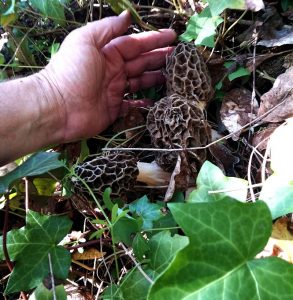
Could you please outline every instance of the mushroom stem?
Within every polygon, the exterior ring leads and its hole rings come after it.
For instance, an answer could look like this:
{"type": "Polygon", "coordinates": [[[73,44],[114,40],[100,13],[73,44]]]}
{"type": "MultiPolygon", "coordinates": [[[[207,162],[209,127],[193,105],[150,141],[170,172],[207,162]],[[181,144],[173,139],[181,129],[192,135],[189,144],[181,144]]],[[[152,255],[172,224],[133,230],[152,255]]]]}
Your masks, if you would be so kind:
{"type": "Polygon", "coordinates": [[[138,161],[137,166],[139,170],[139,174],[137,177],[137,181],[145,183],[148,185],[153,186],[166,186],[170,183],[171,173],[169,173],[163,170],[156,162],[148,163],[143,162],[139,162],[138,161]]]}

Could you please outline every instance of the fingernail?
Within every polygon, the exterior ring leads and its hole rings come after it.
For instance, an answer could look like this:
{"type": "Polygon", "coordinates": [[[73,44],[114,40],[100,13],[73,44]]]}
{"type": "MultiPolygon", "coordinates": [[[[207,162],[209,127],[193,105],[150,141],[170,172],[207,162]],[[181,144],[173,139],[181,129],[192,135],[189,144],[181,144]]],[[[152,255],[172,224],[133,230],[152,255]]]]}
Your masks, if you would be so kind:
{"type": "Polygon", "coordinates": [[[130,13],[130,11],[129,10],[125,10],[121,13],[120,13],[119,17],[124,17],[122,18],[126,17],[129,17],[130,13]]]}

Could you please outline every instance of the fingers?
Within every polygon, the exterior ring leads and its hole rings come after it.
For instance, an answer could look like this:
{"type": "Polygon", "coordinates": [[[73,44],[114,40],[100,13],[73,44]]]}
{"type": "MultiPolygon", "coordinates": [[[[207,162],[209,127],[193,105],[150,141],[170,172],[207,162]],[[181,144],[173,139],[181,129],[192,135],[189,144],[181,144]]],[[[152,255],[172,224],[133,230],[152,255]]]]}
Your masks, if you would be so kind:
{"type": "Polygon", "coordinates": [[[127,61],[135,58],[144,53],[151,51],[155,49],[164,47],[172,43],[176,39],[176,34],[173,30],[169,29],[163,29],[165,30],[144,32],[138,34],[134,34],[126,36],[122,36],[115,39],[107,46],[112,47],[116,49],[123,58],[127,61]]]}
{"type": "Polygon", "coordinates": [[[85,27],[81,28],[85,33],[90,34],[93,38],[94,42],[96,43],[97,47],[101,48],[107,44],[113,39],[125,33],[127,30],[131,22],[131,16],[129,11],[124,11],[118,16],[105,18],[101,20],[89,23],[85,27]]]}
{"type": "Polygon", "coordinates": [[[159,49],[146,53],[143,54],[137,58],[127,62],[125,65],[125,70],[128,78],[129,77],[134,77],[139,75],[146,71],[149,71],[158,69],[164,65],[165,65],[166,57],[168,55],[172,52],[173,48],[174,47],[168,47],[160,49],[159,49]]]}
{"type": "Polygon", "coordinates": [[[119,117],[125,117],[128,113],[130,108],[133,107],[149,107],[153,105],[154,103],[152,100],[148,99],[141,99],[139,100],[123,100],[119,113],[119,117]]]}
{"type": "Polygon", "coordinates": [[[165,81],[165,79],[161,71],[154,71],[152,72],[146,72],[144,73],[140,76],[134,78],[130,78],[129,81],[129,92],[135,92],[141,89],[146,89],[151,87],[157,85],[163,84],[165,81]]]}

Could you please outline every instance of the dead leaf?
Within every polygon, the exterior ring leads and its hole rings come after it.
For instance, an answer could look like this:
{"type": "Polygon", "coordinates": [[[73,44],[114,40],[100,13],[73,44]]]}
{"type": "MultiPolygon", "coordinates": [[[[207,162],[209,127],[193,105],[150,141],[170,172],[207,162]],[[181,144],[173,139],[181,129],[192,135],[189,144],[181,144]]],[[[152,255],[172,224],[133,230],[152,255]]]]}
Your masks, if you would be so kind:
{"type": "Polygon", "coordinates": [[[293,264],[293,235],[288,231],[287,226],[289,219],[286,217],[278,219],[273,226],[272,235],[263,251],[257,255],[258,258],[262,257],[266,257],[273,256],[279,257],[293,264]]]}
{"type": "Polygon", "coordinates": [[[283,67],[287,69],[293,66],[293,52],[291,52],[285,56],[284,60],[283,67]]]}
{"type": "Polygon", "coordinates": [[[262,122],[280,122],[292,116],[293,116],[293,99],[292,92],[293,86],[292,88],[293,76],[293,67],[290,67],[286,72],[278,76],[272,88],[266,93],[261,97],[261,102],[260,107],[258,112],[258,116],[260,117],[269,111],[272,110],[269,114],[262,118],[262,122]]]}
{"type": "Polygon", "coordinates": [[[106,254],[106,252],[101,252],[94,248],[88,248],[90,249],[86,249],[83,253],[75,252],[72,255],[72,259],[77,261],[80,260],[92,260],[101,258],[105,256],[106,254]]]}
{"type": "Polygon", "coordinates": [[[179,174],[180,174],[181,170],[181,157],[178,153],[178,156],[176,164],[171,176],[169,184],[167,190],[165,194],[164,201],[167,202],[171,199],[174,193],[176,185],[175,177],[179,174]]]}
{"type": "Polygon", "coordinates": [[[264,39],[258,42],[257,44],[258,46],[273,47],[277,47],[279,46],[293,44],[293,28],[292,26],[284,25],[282,29],[277,31],[274,31],[274,38],[266,39],[264,39]]]}
{"type": "Polygon", "coordinates": [[[255,12],[260,10],[264,8],[264,4],[262,0],[245,0],[246,9],[248,10],[255,11],[255,12]]]}
{"type": "Polygon", "coordinates": [[[255,133],[252,140],[252,146],[257,148],[258,151],[262,151],[266,149],[267,148],[268,140],[269,138],[276,128],[277,127],[266,127],[268,128],[263,128],[263,129],[255,133]]]}
{"type": "Polygon", "coordinates": [[[251,103],[252,96],[250,91],[246,89],[242,88],[236,88],[227,93],[224,97],[222,105],[220,112],[221,119],[226,128],[230,133],[234,133],[232,137],[233,140],[238,140],[241,133],[241,129],[242,127],[256,118],[258,106],[256,99],[251,106],[251,103]]]}
{"type": "Polygon", "coordinates": [[[236,177],[236,173],[234,169],[235,165],[236,164],[240,161],[239,157],[233,155],[229,149],[223,144],[217,143],[219,144],[214,144],[209,147],[209,149],[211,153],[217,162],[217,165],[221,168],[225,175],[232,177],[236,177]]]}
{"type": "Polygon", "coordinates": [[[269,141],[269,145],[271,154],[271,167],[274,172],[279,176],[286,178],[291,179],[293,178],[293,171],[292,167],[287,166],[292,166],[293,162],[293,158],[292,154],[293,150],[292,136],[293,130],[293,118],[286,120],[288,121],[277,128],[275,130],[272,134],[269,141]]]}

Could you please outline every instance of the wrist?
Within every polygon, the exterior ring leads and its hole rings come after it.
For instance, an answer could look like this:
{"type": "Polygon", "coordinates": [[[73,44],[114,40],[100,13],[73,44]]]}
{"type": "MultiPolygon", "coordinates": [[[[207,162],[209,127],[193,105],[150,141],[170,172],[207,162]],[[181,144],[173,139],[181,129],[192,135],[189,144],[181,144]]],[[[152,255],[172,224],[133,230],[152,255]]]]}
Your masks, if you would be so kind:
{"type": "Polygon", "coordinates": [[[35,123],[39,128],[40,132],[42,132],[46,138],[44,142],[47,143],[43,146],[48,146],[48,144],[57,144],[65,142],[65,133],[64,135],[66,120],[66,112],[63,97],[57,85],[50,77],[45,68],[44,70],[29,77],[32,81],[35,91],[35,102],[37,109],[37,114],[35,123]]]}

